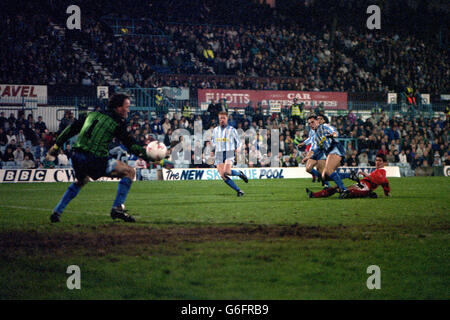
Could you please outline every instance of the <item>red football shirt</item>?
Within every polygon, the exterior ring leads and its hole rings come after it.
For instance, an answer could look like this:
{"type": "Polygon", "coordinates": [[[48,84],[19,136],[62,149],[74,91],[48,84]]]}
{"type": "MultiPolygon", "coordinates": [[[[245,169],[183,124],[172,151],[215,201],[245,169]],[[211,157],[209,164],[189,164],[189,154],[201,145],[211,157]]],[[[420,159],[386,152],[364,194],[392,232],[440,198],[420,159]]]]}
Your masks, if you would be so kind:
{"type": "Polygon", "coordinates": [[[380,184],[383,187],[385,195],[387,195],[390,193],[390,189],[389,182],[386,177],[386,173],[385,169],[376,169],[376,170],[372,172],[369,176],[362,179],[361,182],[366,184],[370,189],[371,191],[375,190],[380,184]]]}

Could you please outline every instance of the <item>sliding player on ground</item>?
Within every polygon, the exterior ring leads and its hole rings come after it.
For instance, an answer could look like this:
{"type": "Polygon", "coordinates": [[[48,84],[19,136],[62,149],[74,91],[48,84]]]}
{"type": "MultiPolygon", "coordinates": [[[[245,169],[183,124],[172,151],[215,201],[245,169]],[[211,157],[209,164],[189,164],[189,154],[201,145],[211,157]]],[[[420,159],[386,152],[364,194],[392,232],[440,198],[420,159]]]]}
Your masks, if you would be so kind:
{"type": "MultiPolygon", "coordinates": [[[[378,186],[382,186],[385,196],[389,196],[390,192],[390,187],[389,182],[386,177],[386,172],[384,168],[386,163],[386,159],[385,155],[381,154],[376,156],[376,170],[369,175],[361,171],[357,174],[363,175],[365,177],[356,184],[348,187],[348,193],[341,194],[340,198],[344,199],[353,198],[367,198],[365,197],[377,198],[378,196],[374,191],[378,186]]],[[[310,198],[314,198],[329,197],[336,193],[338,188],[336,186],[331,188],[326,188],[318,192],[312,192],[308,189],[305,190],[310,198]]]]}
{"type": "Polygon", "coordinates": [[[219,113],[219,126],[213,129],[212,138],[212,146],[215,150],[214,157],[215,155],[215,164],[221,177],[225,183],[237,192],[237,196],[240,197],[244,195],[244,193],[234,182],[229,176],[237,176],[242,179],[246,183],[248,183],[248,177],[241,171],[231,169],[235,158],[235,152],[238,153],[239,149],[242,145],[237,130],[228,124],[228,116],[227,112],[223,111],[219,113]]]}

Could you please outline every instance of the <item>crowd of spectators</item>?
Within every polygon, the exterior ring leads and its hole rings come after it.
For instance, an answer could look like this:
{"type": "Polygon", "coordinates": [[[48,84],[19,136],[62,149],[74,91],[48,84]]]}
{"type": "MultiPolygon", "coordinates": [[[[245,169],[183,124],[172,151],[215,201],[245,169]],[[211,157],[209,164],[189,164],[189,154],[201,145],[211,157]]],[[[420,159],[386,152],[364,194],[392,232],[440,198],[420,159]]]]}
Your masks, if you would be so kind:
{"type": "Polygon", "coordinates": [[[408,86],[435,95],[450,88],[449,83],[450,67],[446,58],[448,52],[413,36],[388,35],[357,32],[351,27],[344,30],[336,30],[333,35],[325,25],[320,31],[308,31],[296,25],[285,27],[246,27],[201,25],[167,24],[160,26],[166,37],[143,37],[133,36],[113,37],[97,22],[83,30],[89,38],[89,47],[99,60],[107,66],[125,87],[155,87],[164,85],[183,86],[194,88],[218,88],[321,91],[375,92],[399,91],[408,86]],[[194,79],[184,75],[227,75],[222,81],[199,78],[194,79]],[[173,74],[173,81],[168,82],[164,74],[173,74]],[[334,43],[329,42],[331,37],[335,38],[334,43]],[[269,80],[277,77],[277,81],[269,80]]]}
{"type": "MultiPolygon", "coordinates": [[[[363,120],[362,115],[356,115],[351,111],[346,115],[330,116],[330,124],[336,127],[346,147],[346,156],[341,164],[349,166],[361,166],[374,165],[375,156],[379,153],[385,154],[389,163],[408,164],[413,170],[419,167],[450,165],[448,141],[448,121],[444,118],[397,118],[391,119],[383,112],[374,114],[363,120]]],[[[244,154],[246,166],[253,167],[270,166],[272,138],[271,129],[279,130],[279,158],[281,166],[299,166],[306,150],[297,148],[298,142],[307,138],[309,129],[303,120],[298,121],[283,113],[268,114],[263,110],[250,104],[243,112],[229,109],[229,124],[246,134],[244,154]],[[258,129],[266,129],[266,135],[258,129]]],[[[191,154],[190,159],[186,159],[184,152],[171,155],[178,165],[201,167],[208,167],[214,164],[209,156],[210,136],[213,128],[218,125],[216,116],[210,107],[210,112],[206,111],[201,114],[190,114],[172,113],[150,119],[135,111],[130,117],[127,130],[143,146],[155,139],[160,140],[171,150],[183,140],[190,145],[191,154]],[[194,141],[195,125],[201,125],[203,131],[201,144],[194,141]],[[183,129],[190,134],[185,137],[175,134],[177,129],[183,129]],[[195,149],[202,150],[201,159],[195,159],[195,149]]],[[[54,162],[45,162],[45,156],[47,151],[53,144],[58,133],[74,121],[73,113],[67,112],[61,121],[58,132],[49,132],[41,117],[35,120],[32,114],[19,113],[17,118],[12,114],[8,116],[0,112],[0,157],[3,165],[10,163],[23,168],[51,168],[57,166],[70,166],[72,151],[70,143],[66,145],[54,162]]],[[[111,149],[120,145],[119,141],[114,141],[111,149]]]]}
{"type": "Polygon", "coordinates": [[[0,83],[17,84],[35,84],[50,85],[55,84],[76,85],[101,85],[106,83],[102,74],[94,71],[92,64],[83,58],[80,51],[73,48],[73,42],[66,37],[66,32],[55,29],[46,15],[40,14],[25,16],[19,14],[14,16],[8,16],[0,20],[0,37],[2,41],[0,48],[0,83]]]}
{"type": "Polygon", "coordinates": [[[62,166],[71,166],[70,158],[72,154],[70,145],[67,146],[55,160],[50,162],[45,160],[47,150],[54,144],[57,134],[62,131],[65,127],[71,124],[75,119],[72,112],[66,112],[63,119],[61,119],[58,132],[53,132],[49,131],[46,124],[40,115],[35,119],[32,114],[25,115],[25,111],[19,111],[16,117],[15,113],[6,114],[3,110],[0,114],[0,166],[12,166],[26,169],[39,168],[52,168],[57,165],[62,166]]]}
{"type": "MultiPolygon", "coordinates": [[[[331,124],[336,127],[346,146],[346,156],[341,164],[349,166],[367,166],[374,165],[376,155],[382,153],[386,155],[389,163],[397,163],[408,164],[411,169],[422,167],[446,165],[450,164],[448,141],[448,123],[446,119],[435,117],[431,119],[419,118],[406,119],[401,117],[390,119],[383,113],[373,113],[365,121],[361,115],[357,116],[350,111],[348,115],[333,116],[329,119],[331,124]]],[[[253,112],[249,112],[248,107],[245,113],[240,113],[236,111],[229,111],[229,124],[241,130],[251,139],[245,139],[245,153],[246,165],[252,167],[270,166],[271,129],[279,129],[280,148],[279,158],[282,166],[299,166],[306,150],[297,148],[297,142],[307,138],[309,130],[304,121],[295,121],[290,117],[280,113],[266,114],[258,108],[253,108],[253,112]],[[267,136],[258,133],[260,129],[267,129],[267,136]],[[253,128],[256,135],[248,135],[253,128]],[[248,159],[257,159],[253,162],[248,162],[248,159]],[[268,153],[264,152],[265,144],[267,149],[268,153]]],[[[134,138],[144,145],[152,139],[157,139],[165,143],[169,148],[180,143],[185,137],[179,138],[173,134],[176,129],[186,129],[190,135],[189,141],[191,153],[190,160],[186,160],[183,152],[171,157],[179,160],[178,164],[200,167],[210,167],[213,163],[208,151],[210,134],[213,128],[218,125],[215,117],[211,117],[208,111],[201,114],[186,116],[177,113],[152,120],[145,119],[137,114],[132,115],[128,128],[134,138]],[[195,121],[200,121],[203,129],[203,143],[196,145],[193,138],[195,121]],[[194,149],[199,147],[203,150],[202,159],[195,159],[194,149]]]]}
{"type": "MultiPolygon", "coordinates": [[[[276,9],[256,1],[229,0],[225,2],[212,0],[176,1],[124,0],[120,2],[79,0],[82,9],[82,30],[69,31],[65,27],[66,9],[73,1],[67,0],[21,1],[0,2],[0,83],[16,84],[73,85],[93,86],[107,84],[102,74],[95,70],[89,59],[102,63],[124,87],[157,87],[166,86],[204,88],[368,92],[402,91],[407,85],[420,92],[435,96],[450,91],[450,72],[446,34],[438,26],[445,20],[435,4],[410,0],[383,2],[384,28],[375,32],[367,30],[364,24],[366,1],[321,1],[279,0],[276,9]],[[104,19],[106,15],[126,19],[135,18],[135,30],[126,25],[119,28],[123,35],[115,35],[104,19]],[[403,20],[415,13],[419,24],[403,28],[403,20]],[[77,42],[88,56],[76,49],[77,42]],[[149,33],[138,37],[132,33],[149,33]]],[[[364,119],[351,113],[347,116],[331,117],[331,124],[337,127],[342,137],[348,138],[345,165],[373,164],[374,155],[382,151],[392,163],[407,163],[413,168],[448,163],[448,126],[446,120],[415,118],[388,119],[383,113],[364,119]]],[[[44,162],[44,155],[54,141],[56,133],[49,132],[42,120],[21,113],[17,116],[0,114],[0,156],[2,164],[11,163],[24,167],[47,167],[70,164],[71,150],[66,148],[53,164],[44,162]]],[[[243,114],[231,112],[230,123],[238,129],[279,129],[281,158],[283,166],[298,166],[304,151],[297,149],[294,140],[303,139],[307,133],[304,123],[299,123],[283,114],[266,115],[250,108],[243,114]]],[[[130,120],[129,130],[140,143],[146,144],[150,134],[171,147],[180,140],[172,141],[172,133],[180,128],[193,132],[195,120],[201,121],[205,131],[218,124],[216,119],[207,112],[200,115],[181,116],[165,114],[158,120],[136,115],[130,120]]],[[[259,146],[263,136],[256,136],[256,140],[246,143],[247,156],[256,154],[257,161],[249,166],[269,165],[259,146]]],[[[60,131],[73,121],[73,115],[67,114],[61,122],[60,131]]],[[[210,165],[207,159],[202,159],[203,165],[210,165]]]]}
{"type": "MultiPolygon", "coordinates": [[[[301,23],[280,24],[275,11],[264,6],[260,10],[274,19],[272,25],[268,20],[262,25],[250,19],[246,24],[230,25],[198,24],[203,21],[214,23],[214,18],[191,18],[198,23],[168,23],[167,19],[155,20],[150,29],[146,23],[132,32],[149,32],[155,36],[134,36],[127,34],[132,31],[124,27],[124,36],[114,36],[111,29],[97,16],[87,13],[83,21],[83,28],[77,34],[57,31],[51,24],[51,17],[46,17],[43,13],[24,17],[20,14],[2,19],[0,23],[0,35],[6,42],[0,49],[0,83],[23,83],[100,85],[105,84],[102,74],[93,70],[93,66],[72,48],[73,41],[79,41],[90,57],[106,66],[124,87],[157,87],[163,85],[184,86],[194,88],[274,89],[281,90],[372,92],[398,91],[408,86],[433,95],[449,91],[450,68],[448,58],[448,49],[415,34],[405,35],[381,30],[377,33],[345,24],[335,29],[324,23],[318,28],[306,27],[301,23]],[[189,78],[184,75],[227,75],[222,80],[203,78],[189,78]],[[168,73],[174,77],[167,79],[168,73]]],[[[194,6],[212,6],[209,2],[197,1],[194,6]]],[[[155,18],[155,13],[149,11],[148,16],[155,18]]]]}

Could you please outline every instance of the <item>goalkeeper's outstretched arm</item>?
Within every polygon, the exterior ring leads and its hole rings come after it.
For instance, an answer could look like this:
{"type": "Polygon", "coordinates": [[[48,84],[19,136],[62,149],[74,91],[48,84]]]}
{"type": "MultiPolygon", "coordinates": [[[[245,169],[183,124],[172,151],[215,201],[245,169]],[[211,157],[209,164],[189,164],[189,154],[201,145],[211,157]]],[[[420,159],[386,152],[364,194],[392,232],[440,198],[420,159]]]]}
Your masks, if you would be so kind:
{"type": "Polygon", "coordinates": [[[46,160],[50,160],[50,156],[55,158],[58,154],[60,149],[64,144],[66,142],[71,138],[78,134],[81,130],[84,124],[86,119],[86,115],[82,115],[76,120],[62,131],[57,138],[55,143],[49,150],[46,156],[46,160]]]}

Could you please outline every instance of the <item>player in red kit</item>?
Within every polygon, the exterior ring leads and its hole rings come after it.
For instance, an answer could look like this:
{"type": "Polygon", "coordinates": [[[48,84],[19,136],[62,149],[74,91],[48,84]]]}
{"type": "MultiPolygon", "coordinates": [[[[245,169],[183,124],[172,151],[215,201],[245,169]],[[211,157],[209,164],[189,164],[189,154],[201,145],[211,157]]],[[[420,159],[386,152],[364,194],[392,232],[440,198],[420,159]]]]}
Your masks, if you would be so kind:
{"type": "MultiPolygon", "coordinates": [[[[376,170],[371,173],[370,175],[363,172],[359,172],[359,174],[363,174],[364,178],[356,184],[348,187],[349,193],[345,194],[341,194],[340,198],[364,198],[366,197],[377,198],[377,194],[373,191],[379,186],[382,186],[385,196],[389,196],[390,190],[389,182],[386,177],[386,172],[384,168],[386,162],[386,158],[383,154],[379,154],[376,158],[376,170]]],[[[318,192],[312,192],[308,189],[305,190],[310,198],[314,198],[329,197],[338,192],[337,187],[330,188],[326,188],[318,192]]]]}

